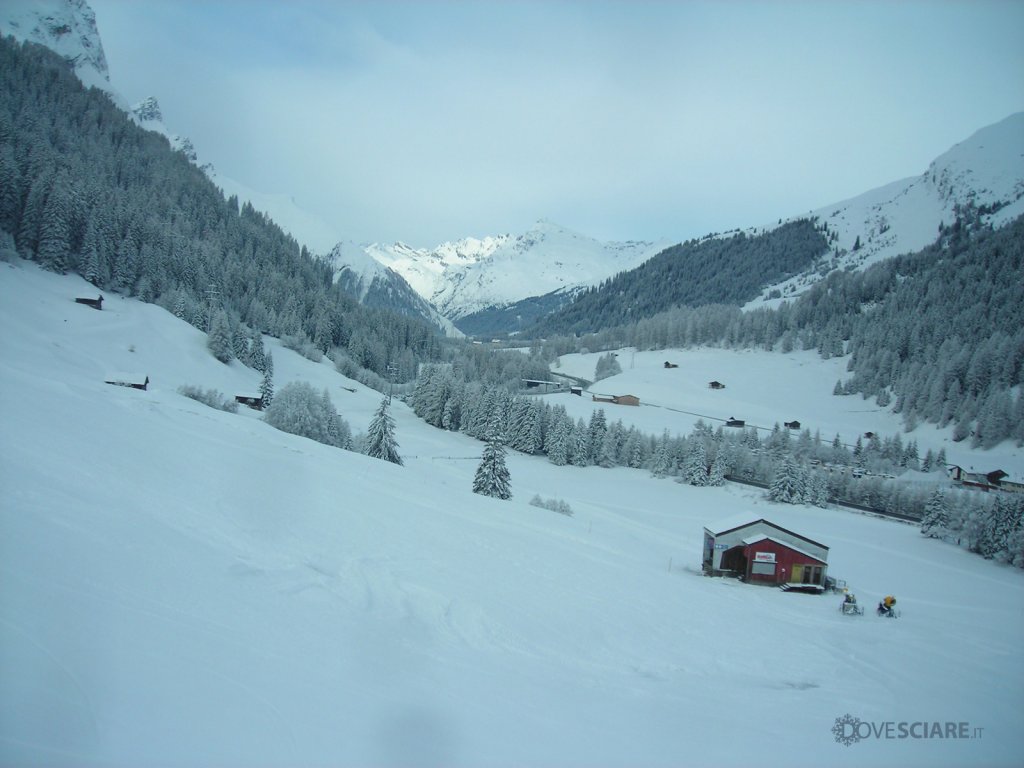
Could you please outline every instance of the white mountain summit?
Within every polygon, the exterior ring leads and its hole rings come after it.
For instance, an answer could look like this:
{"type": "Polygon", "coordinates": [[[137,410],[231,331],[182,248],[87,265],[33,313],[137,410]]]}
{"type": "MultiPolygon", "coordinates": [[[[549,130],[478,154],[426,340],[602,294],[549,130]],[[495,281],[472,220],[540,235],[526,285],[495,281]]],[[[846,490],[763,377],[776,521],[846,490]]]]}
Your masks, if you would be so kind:
{"type": "Polygon", "coordinates": [[[93,11],[85,0],[5,0],[0,9],[0,34],[44,45],[65,58],[73,67],[78,77],[87,87],[92,86],[111,93],[110,79],[105,55],[93,11]]]}
{"type": "MultiPolygon", "coordinates": [[[[954,225],[959,210],[975,209],[984,223],[999,227],[1024,214],[1024,112],[1020,112],[979,130],[937,157],[921,175],[894,182],[841,202],[832,204],[795,218],[814,218],[828,227],[833,253],[830,257],[832,269],[863,269],[883,259],[922,249],[936,241],[942,227],[954,225]]],[[[785,298],[796,296],[820,278],[820,270],[813,269],[773,287],[785,298]]],[[[759,299],[750,303],[749,307],[763,305],[766,301],[759,299]]]]}
{"type": "Polygon", "coordinates": [[[400,243],[389,246],[377,244],[366,246],[365,251],[378,261],[402,275],[415,290],[434,304],[446,317],[455,320],[487,308],[505,306],[527,298],[594,285],[621,271],[633,269],[668,246],[671,242],[601,242],[542,219],[531,230],[519,235],[504,235],[480,239],[470,238],[444,243],[432,249],[416,249],[400,243]]]}

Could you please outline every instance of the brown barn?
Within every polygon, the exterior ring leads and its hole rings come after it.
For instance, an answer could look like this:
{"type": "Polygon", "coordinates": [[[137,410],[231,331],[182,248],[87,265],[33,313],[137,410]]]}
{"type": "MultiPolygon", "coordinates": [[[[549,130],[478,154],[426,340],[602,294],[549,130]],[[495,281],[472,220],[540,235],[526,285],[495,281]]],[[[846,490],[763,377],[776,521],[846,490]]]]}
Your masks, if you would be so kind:
{"type": "Polygon", "coordinates": [[[638,397],[631,395],[595,395],[591,396],[594,402],[601,402],[622,405],[639,406],[640,402],[638,397]]]}
{"type": "Polygon", "coordinates": [[[704,528],[703,571],[710,576],[733,575],[750,583],[780,586],[786,589],[819,592],[824,590],[827,573],[828,547],[815,541],[763,519],[747,519],[745,523],[740,517],[704,528]]]}

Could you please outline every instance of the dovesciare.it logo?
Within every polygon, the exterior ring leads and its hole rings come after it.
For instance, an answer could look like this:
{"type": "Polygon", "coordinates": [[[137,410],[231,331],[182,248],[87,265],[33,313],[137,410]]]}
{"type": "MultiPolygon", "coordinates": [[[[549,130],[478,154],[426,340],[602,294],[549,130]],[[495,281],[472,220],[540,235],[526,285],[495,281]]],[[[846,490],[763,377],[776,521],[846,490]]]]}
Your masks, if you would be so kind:
{"type": "Polygon", "coordinates": [[[915,739],[967,739],[980,738],[984,729],[962,721],[864,721],[849,714],[837,717],[831,730],[836,742],[848,747],[855,743],[872,738],[880,740],[892,739],[896,740],[915,739]]]}

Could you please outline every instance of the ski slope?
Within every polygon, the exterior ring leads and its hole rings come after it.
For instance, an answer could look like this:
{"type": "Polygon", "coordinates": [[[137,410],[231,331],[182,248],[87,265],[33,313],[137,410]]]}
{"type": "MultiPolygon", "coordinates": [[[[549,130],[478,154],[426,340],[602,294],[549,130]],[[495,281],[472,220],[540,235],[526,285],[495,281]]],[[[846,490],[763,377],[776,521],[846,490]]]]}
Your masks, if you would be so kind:
{"type": "MultiPolygon", "coordinates": [[[[509,454],[513,500],[499,502],[469,492],[481,443],[427,427],[397,400],[393,407],[404,468],[271,430],[253,410],[227,415],[176,394],[181,383],[218,388],[226,394],[255,389],[259,375],[234,363],[222,366],[205,350],[205,336],[158,307],[108,295],[102,313],[72,302],[96,291],[77,277],[57,277],[20,262],[0,265],[0,392],[0,763],[7,765],[613,766],[744,765],[1018,765],[1022,753],[1024,574],[923,537],[911,526],[841,511],[773,505],[748,488],[691,488],[632,469],[558,468],[539,458],[509,454]],[[901,620],[840,616],[837,598],[800,595],[699,576],[703,524],[741,513],[769,519],[831,546],[830,569],[869,603],[892,591],[904,609],[901,620]],[[867,722],[968,722],[972,739],[869,738],[843,747],[830,730],[847,713],[867,722]],[[146,392],[102,384],[106,372],[144,371],[152,381],[146,392]],[[572,518],[527,504],[534,494],[569,502],[572,518]]],[[[277,389],[297,378],[325,388],[352,429],[364,431],[381,395],[267,341],[274,355],[277,389]]]]}

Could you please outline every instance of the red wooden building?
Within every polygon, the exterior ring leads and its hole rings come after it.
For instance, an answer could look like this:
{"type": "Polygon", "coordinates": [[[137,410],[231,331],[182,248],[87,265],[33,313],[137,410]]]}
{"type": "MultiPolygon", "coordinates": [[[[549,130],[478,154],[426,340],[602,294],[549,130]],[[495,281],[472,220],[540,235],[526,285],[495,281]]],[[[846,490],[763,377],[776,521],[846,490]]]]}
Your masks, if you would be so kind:
{"type": "Polygon", "coordinates": [[[703,568],[707,576],[732,575],[751,583],[782,586],[810,591],[820,591],[824,589],[827,572],[828,547],[815,541],[763,519],[751,520],[747,517],[745,522],[735,519],[705,528],[703,568]]]}

